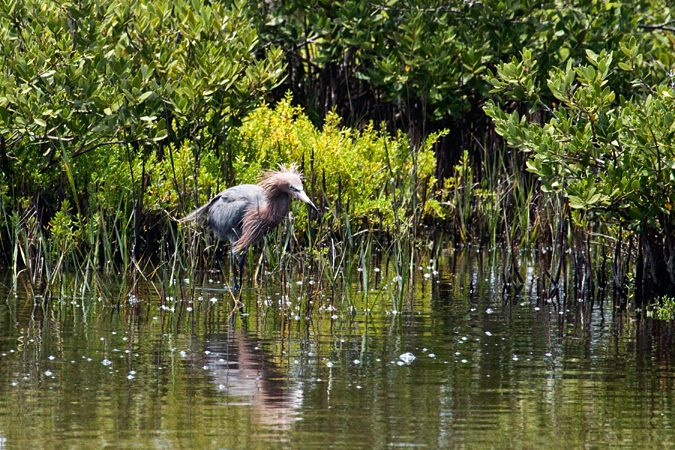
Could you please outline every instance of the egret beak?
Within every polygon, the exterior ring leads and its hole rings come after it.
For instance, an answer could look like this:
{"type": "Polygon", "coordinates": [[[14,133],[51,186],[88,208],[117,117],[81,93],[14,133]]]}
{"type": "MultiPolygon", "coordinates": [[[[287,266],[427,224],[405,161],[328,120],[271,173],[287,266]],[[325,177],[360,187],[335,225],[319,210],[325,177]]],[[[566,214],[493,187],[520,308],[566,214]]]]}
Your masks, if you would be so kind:
{"type": "Polygon", "coordinates": [[[318,209],[316,207],[309,198],[304,191],[300,191],[295,194],[297,198],[309,205],[315,212],[319,213],[318,209]]]}

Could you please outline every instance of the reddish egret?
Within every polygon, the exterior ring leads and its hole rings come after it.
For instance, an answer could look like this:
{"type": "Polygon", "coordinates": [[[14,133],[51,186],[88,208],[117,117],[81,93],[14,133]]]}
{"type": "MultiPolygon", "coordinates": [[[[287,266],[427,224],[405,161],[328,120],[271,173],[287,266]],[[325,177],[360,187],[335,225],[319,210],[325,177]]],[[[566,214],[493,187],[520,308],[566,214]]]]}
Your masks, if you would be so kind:
{"type": "Polygon", "coordinates": [[[222,241],[229,240],[231,244],[233,283],[234,289],[238,290],[241,285],[244,260],[249,246],[260,241],[280,223],[289,213],[291,198],[295,197],[306,203],[318,213],[317,209],[303,190],[302,177],[294,164],[289,167],[280,167],[280,171],[268,171],[263,174],[258,185],[246,184],[235,186],[225,190],[218,194],[206,204],[186,216],[182,221],[195,221],[202,224],[206,222],[207,227],[222,241]],[[237,283],[236,266],[239,270],[239,283],[237,283]],[[240,250],[242,254],[237,264],[237,254],[240,250]]]}

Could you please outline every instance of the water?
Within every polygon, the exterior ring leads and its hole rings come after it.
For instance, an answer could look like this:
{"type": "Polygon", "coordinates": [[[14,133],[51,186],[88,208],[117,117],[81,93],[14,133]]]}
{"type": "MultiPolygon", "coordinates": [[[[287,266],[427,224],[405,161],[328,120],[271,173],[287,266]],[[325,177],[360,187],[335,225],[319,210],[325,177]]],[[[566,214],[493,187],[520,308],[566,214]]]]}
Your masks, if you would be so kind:
{"type": "Polygon", "coordinates": [[[414,292],[396,303],[396,282],[389,266],[367,268],[368,296],[363,292],[363,272],[355,271],[348,290],[334,290],[311,279],[296,279],[284,286],[271,282],[243,292],[244,309],[235,311],[219,274],[208,274],[197,280],[180,280],[163,294],[159,283],[140,283],[132,298],[125,287],[100,300],[102,288],[79,297],[71,284],[45,308],[34,307],[21,285],[16,296],[0,285],[0,449],[21,448],[400,448],[670,448],[675,442],[675,397],[671,324],[637,320],[629,313],[616,314],[609,302],[592,306],[572,301],[561,310],[536,298],[537,262],[524,264],[528,283],[520,296],[504,303],[498,259],[480,259],[470,252],[449,252],[438,262],[423,261],[416,273],[414,292]]]}

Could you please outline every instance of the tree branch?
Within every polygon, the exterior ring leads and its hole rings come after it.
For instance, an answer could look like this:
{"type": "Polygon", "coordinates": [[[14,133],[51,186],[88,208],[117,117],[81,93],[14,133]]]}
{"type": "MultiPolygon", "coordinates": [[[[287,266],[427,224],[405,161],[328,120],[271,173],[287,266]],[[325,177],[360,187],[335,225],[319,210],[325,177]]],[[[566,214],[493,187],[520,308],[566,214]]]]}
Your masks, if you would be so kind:
{"type": "Polygon", "coordinates": [[[123,144],[125,142],[123,141],[108,141],[106,142],[102,142],[83,149],[78,149],[78,150],[71,154],[71,158],[77,157],[102,146],[119,144],[123,144]]]}
{"type": "Polygon", "coordinates": [[[675,20],[671,20],[661,24],[653,25],[642,24],[638,24],[638,28],[650,30],[660,30],[675,31],[675,27],[668,26],[670,25],[674,23],[675,23],[675,20]]]}

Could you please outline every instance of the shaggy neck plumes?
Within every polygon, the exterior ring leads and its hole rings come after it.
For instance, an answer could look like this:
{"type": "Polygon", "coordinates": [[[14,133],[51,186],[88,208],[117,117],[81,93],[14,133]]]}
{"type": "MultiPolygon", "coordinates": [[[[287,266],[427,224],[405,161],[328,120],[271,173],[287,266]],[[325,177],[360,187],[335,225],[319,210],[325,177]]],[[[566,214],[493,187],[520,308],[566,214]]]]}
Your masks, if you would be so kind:
{"type": "Polygon", "coordinates": [[[245,249],[249,246],[259,241],[268,233],[278,225],[288,214],[290,209],[291,195],[280,188],[286,182],[285,178],[289,172],[270,172],[264,177],[259,184],[263,188],[265,195],[265,201],[247,210],[242,221],[242,233],[240,237],[234,245],[233,250],[237,252],[245,249]]]}

